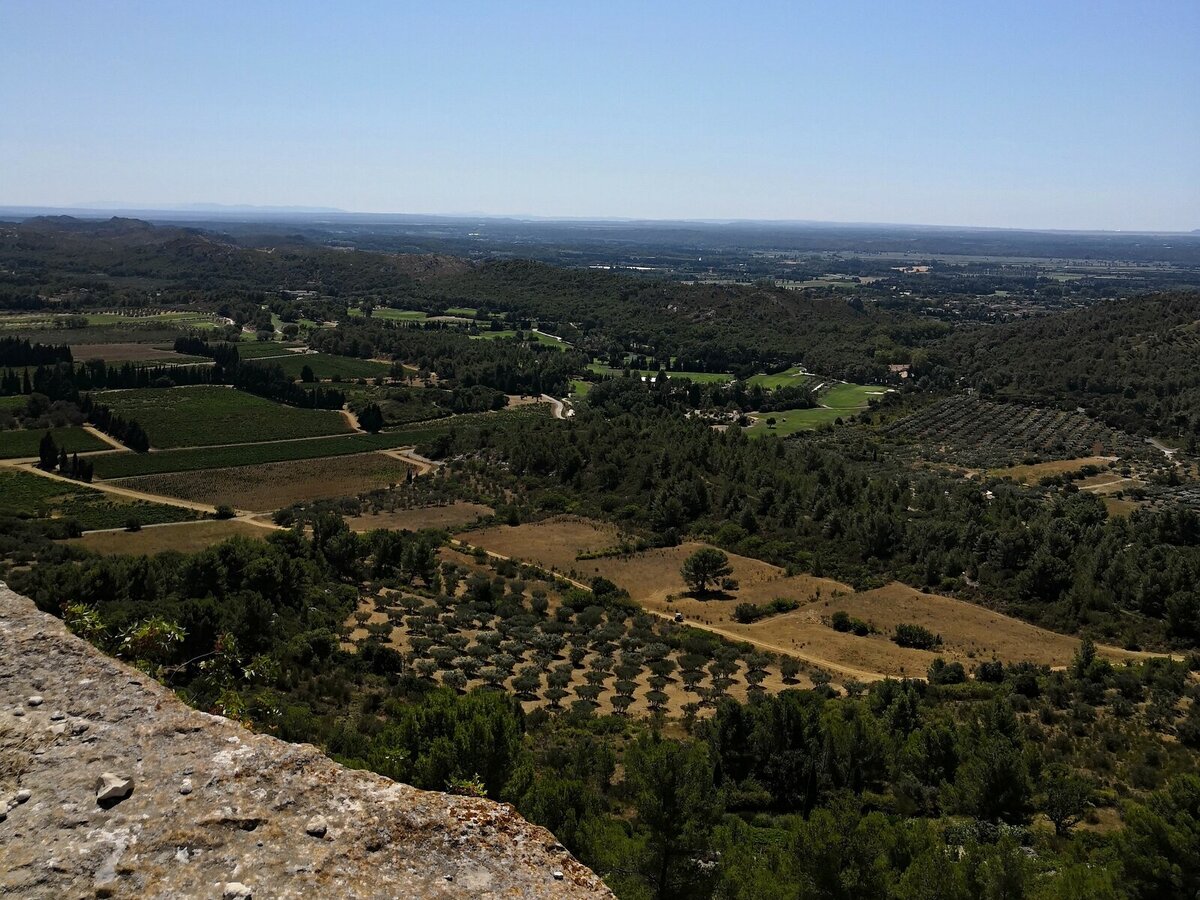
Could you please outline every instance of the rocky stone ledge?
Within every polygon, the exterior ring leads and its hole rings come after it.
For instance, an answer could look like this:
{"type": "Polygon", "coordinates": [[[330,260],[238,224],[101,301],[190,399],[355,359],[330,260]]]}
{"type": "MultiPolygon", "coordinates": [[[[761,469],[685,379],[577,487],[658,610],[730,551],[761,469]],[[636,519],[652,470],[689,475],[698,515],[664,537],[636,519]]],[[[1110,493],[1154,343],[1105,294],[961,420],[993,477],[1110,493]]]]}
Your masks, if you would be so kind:
{"type": "Polygon", "coordinates": [[[601,880],[571,857],[548,831],[525,822],[510,805],[419,790],[334,763],[312,746],[290,744],[189,708],[153,679],[100,653],[0,582],[0,894],[23,897],[406,898],[611,898],[601,880]]]}

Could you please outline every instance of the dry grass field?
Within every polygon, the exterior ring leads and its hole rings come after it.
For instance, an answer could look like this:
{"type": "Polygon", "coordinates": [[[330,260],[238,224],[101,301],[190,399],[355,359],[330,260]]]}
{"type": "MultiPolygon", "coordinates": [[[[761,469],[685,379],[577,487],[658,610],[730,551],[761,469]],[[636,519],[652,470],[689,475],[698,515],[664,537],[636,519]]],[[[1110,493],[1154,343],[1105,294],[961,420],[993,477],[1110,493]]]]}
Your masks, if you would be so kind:
{"type": "Polygon", "coordinates": [[[381,528],[400,530],[445,529],[470,524],[493,514],[492,508],[479,504],[461,501],[443,506],[433,506],[366,514],[347,518],[346,522],[354,531],[363,532],[381,528]]]}
{"type": "Polygon", "coordinates": [[[1102,469],[1109,469],[1117,459],[1106,455],[1088,457],[1051,461],[1027,465],[1021,465],[987,470],[987,475],[1003,478],[1010,478],[1021,483],[1031,485],[1035,484],[1043,477],[1076,472],[1089,465],[1102,469]]]}
{"type": "Polygon", "coordinates": [[[96,553],[107,555],[151,555],[170,550],[188,553],[198,551],[235,536],[262,538],[270,534],[270,529],[237,520],[200,520],[200,521],[148,527],[136,532],[120,531],[92,532],[64,543],[96,553]]]}
{"type": "MultiPolygon", "coordinates": [[[[686,595],[679,568],[686,557],[704,545],[695,543],[602,559],[576,560],[577,553],[615,546],[619,539],[615,528],[573,517],[559,517],[517,527],[497,526],[467,534],[468,542],[490,551],[540,565],[585,582],[600,574],[627,590],[643,608],[668,617],[680,612],[685,621],[735,639],[750,639],[763,648],[793,654],[817,664],[826,664],[840,677],[923,676],[935,657],[962,661],[967,667],[994,658],[1059,666],[1069,663],[1079,643],[1076,639],[1039,628],[967,602],[922,592],[898,583],[862,593],[836,581],[804,575],[788,577],[782,569],[757,560],[728,554],[740,588],[729,595],[702,599],[686,595]],[[897,624],[917,623],[942,636],[944,644],[935,652],[900,647],[889,639],[897,624]],[[800,602],[799,609],[747,625],[734,621],[733,610],[738,603],[766,604],[779,596],[800,602]],[[879,632],[866,637],[837,632],[827,624],[831,614],[840,610],[869,623],[879,632]]],[[[1101,654],[1116,660],[1139,655],[1115,648],[1101,648],[1101,654]]]]}
{"type": "Polygon", "coordinates": [[[574,568],[585,565],[576,561],[576,557],[582,553],[594,552],[617,546],[620,542],[619,533],[615,526],[571,516],[559,516],[539,522],[515,526],[499,526],[472,532],[467,536],[468,542],[495,553],[533,563],[567,574],[574,568]]]}
{"type": "Polygon", "coordinates": [[[154,494],[216,505],[227,504],[236,509],[267,512],[301,501],[349,496],[402,482],[409,468],[407,463],[376,452],[343,457],[274,463],[260,465],[136,477],[116,480],[115,485],[154,494]]]}

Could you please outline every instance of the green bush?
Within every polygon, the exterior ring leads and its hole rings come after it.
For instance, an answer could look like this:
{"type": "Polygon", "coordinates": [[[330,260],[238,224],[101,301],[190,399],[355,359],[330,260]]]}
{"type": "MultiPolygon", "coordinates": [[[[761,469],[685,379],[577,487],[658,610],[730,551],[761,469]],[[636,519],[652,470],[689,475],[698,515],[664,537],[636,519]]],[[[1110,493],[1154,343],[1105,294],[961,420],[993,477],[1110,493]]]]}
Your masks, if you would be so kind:
{"type": "Polygon", "coordinates": [[[897,625],[892,640],[901,647],[929,650],[941,645],[942,641],[941,635],[936,635],[922,626],[909,623],[897,625]]]}

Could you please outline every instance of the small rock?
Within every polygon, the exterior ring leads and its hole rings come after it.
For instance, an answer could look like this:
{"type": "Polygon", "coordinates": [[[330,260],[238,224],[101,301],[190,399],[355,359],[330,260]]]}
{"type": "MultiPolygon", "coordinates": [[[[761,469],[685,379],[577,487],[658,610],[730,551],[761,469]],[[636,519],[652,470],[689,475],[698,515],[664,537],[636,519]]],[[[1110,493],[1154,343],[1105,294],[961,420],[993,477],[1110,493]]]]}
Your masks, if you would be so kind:
{"type": "Polygon", "coordinates": [[[13,798],[18,805],[26,802],[32,797],[32,792],[28,789],[22,789],[17,792],[13,798]]]}
{"type": "Polygon", "coordinates": [[[192,793],[193,789],[193,785],[190,778],[184,778],[179,788],[179,793],[186,796],[192,793]]]}
{"type": "Polygon", "coordinates": [[[129,797],[133,789],[133,779],[106,772],[100,775],[96,783],[96,801],[102,806],[111,806],[129,797]]]}
{"type": "Polygon", "coordinates": [[[561,870],[556,870],[552,872],[552,877],[556,880],[560,881],[564,879],[564,874],[561,870]]]}
{"type": "Polygon", "coordinates": [[[50,717],[51,721],[60,721],[66,718],[66,714],[59,710],[52,712],[50,717]]]}
{"type": "Polygon", "coordinates": [[[328,830],[327,821],[321,816],[314,816],[305,824],[305,830],[308,835],[315,837],[324,837],[328,830]]]}
{"type": "Polygon", "coordinates": [[[63,735],[66,731],[66,725],[63,723],[57,723],[48,727],[48,731],[55,736],[63,735]]]}
{"type": "Polygon", "coordinates": [[[239,882],[227,882],[224,887],[223,895],[224,900],[252,900],[253,895],[251,889],[247,886],[239,882]]]}
{"type": "Polygon", "coordinates": [[[3,810],[0,810],[0,823],[3,823],[7,818],[7,812],[3,810]]]}
{"type": "Polygon", "coordinates": [[[72,735],[78,736],[86,732],[89,727],[89,722],[82,720],[77,720],[72,723],[70,728],[72,735]]]}
{"type": "Polygon", "coordinates": [[[16,707],[13,711],[13,715],[17,717],[23,717],[25,714],[25,710],[20,707],[16,707]]]}
{"type": "Polygon", "coordinates": [[[29,707],[38,707],[42,705],[44,701],[43,697],[39,695],[32,695],[26,701],[29,707]]]}

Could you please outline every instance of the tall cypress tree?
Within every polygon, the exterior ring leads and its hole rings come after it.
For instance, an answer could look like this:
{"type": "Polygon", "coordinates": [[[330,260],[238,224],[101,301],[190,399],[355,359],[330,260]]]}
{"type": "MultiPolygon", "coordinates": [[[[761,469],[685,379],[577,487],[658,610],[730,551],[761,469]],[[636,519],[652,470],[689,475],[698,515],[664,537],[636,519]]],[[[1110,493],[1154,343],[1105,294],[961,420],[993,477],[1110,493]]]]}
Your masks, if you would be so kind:
{"type": "Polygon", "coordinates": [[[52,471],[55,467],[58,457],[57,447],[50,431],[46,431],[39,444],[39,467],[47,471],[52,471]]]}

